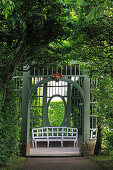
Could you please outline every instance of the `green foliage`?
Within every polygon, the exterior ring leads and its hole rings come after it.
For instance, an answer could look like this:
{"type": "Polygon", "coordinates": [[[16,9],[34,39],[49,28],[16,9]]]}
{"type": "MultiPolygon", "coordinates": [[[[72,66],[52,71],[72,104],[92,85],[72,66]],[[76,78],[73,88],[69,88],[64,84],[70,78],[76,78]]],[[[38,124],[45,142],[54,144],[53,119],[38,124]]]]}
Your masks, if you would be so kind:
{"type": "Polygon", "coordinates": [[[0,14],[4,16],[5,16],[6,20],[9,14],[10,15],[14,7],[14,2],[11,0],[0,0],[0,14]]]}
{"type": "MultiPolygon", "coordinates": [[[[18,146],[18,141],[17,112],[18,110],[15,105],[16,100],[12,91],[11,90],[11,85],[10,81],[12,78],[14,71],[17,69],[21,71],[23,70],[23,66],[30,65],[30,67],[37,66],[38,68],[47,66],[51,63],[53,63],[64,60],[61,56],[60,52],[55,50],[55,46],[51,46],[50,44],[59,44],[59,41],[64,41],[69,37],[70,33],[69,24],[70,8],[67,2],[66,3],[60,0],[48,1],[44,0],[43,1],[37,0],[32,0],[26,1],[22,0],[16,1],[18,0],[2,0],[0,3],[0,11],[1,9],[0,18],[0,70],[1,86],[0,98],[1,102],[0,109],[1,112],[0,117],[0,135],[1,143],[0,157],[2,165],[11,155],[16,154],[18,146]]],[[[34,110],[33,114],[38,111],[34,110]]]]}
{"type": "Polygon", "coordinates": [[[107,144],[111,146],[113,151],[113,132],[109,132],[106,136],[107,142],[107,144]]]}
{"type": "Polygon", "coordinates": [[[98,78],[98,82],[97,89],[95,92],[95,96],[97,97],[99,107],[98,114],[97,112],[99,119],[99,124],[103,127],[110,129],[113,128],[113,14],[112,16],[113,10],[113,2],[110,0],[101,1],[93,0],[95,1],[90,0],[84,1],[86,0],[74,0],[75,6],[73,6],[73,10],[74,12],[72,15],[74,16],[74,20],[72,21],[73,29],[72,35],[69,40],[71,42],[72,48],[70,55],[74,58],[72,59],[78,60],[85,63],[86,70],[90,77],[98,78]]]}
{"type": "Polygon", "coordinates": [[[2,166],[2,170],[8,170],[6,169],[10,170],[14,170],[12,169],[17,170],[18,170],[23,166],[25,159],[25,158],[18,156],[13,156],[11,157],[9,158],[11,159],[8,159],[6,164],[3,168],[2,166]]]}
{"type": "MultiPolygon", "coordinates": [[[[3,102],[2,103],[2,107],[0,117],[0,143],[1,141],[0,148],[0,164],[1,166],[5,164],[8,159],[9,159],[11,155],[17,154],[19,151],[19,147],[18,139],[19,141],[18,126],[18,116],[16,110],[16,98],[14,90],[12,84],[12,82],[11,81],[5,90],[7,91],[7,95],[4,102],[2,91],[1,92],[1,98],[3,102]]],[[[3,88],[1,84],[1,89],[3,88]]]]}
{"type": "Polygon", "coordinates": [[[26,1],[20,0],[22,1],[16,1],[14,0],[15,7],[10,16],[6,19],[3,19],[5,18],[1,16],[0,21],[0,44],[1,52],[0,50],[1,58],[1,75],[5,82],[11,77],[13,72],[17,68],[22,71],[24,65],[30,65],[31,67],[34,65],[38,65],[38,67],[42,66],[44,67],[48,65],[49,63],[53,63],[58,61],[62,61],[61,55],[55,55],[59,52],[55,51],[54,46],[50,46],[51,43],[57,42],[65,40],[69,37],[70,33],[69,25],[68,24],[70,23],[69,18],[70,13],[68,5],[61,1],[57,0],[53,1],[49,0],[50,1],[43,0],[45,1],[33,0],[26,1]],[[6,64],[9,63],[8,65],[6,64]],[[3,70],[5,69],[6,71],[3,70]]]}
{"type": "Polygon", "coordinates": [[[112,170],[113,168],[113,157],[111,156],[104,156],[98,155],[100,156],[88,156],[87,158],[98,163],[99,164],[100,164],[103,170],[112,170]]]}
{"type": "Polygon", "coordinates": [[[111,130],[113,127],[113,82],[110,76],[106,74],[103,75],[103,76],[98,79],[98,86],[96,92],[97,98],[99,105],[100,109],[99,107],[99,114],[98,112],[99,117],[103,120],[102,122],[104,126],[108,126],[111,130]]]}
{"type": "Polygon", "coordinates": [[[102,150],[101,154],[104,155],[108,155],[113,157],[113,131],[106,129],[108,130],[104,130],[103,134],[104,138],[104,143],[103,141],[104,147],[102,149],[102,150]]]}
{"type": "Polygon", "coordinates": [[[65,107],[63,101],[51,101],[49,105],[48,111],[48,115],[49,121],[51,126],[61,126],[64,118],[65,112],[65,107]]]}
{"type": "Polygon", "coordinates": [[[93,73],[97,75],[106,73],[111,75],[112,77],[113,69],[112,71],[113,60],[112,56],[113,46],[113,24],[112,19],[113,21],[113,14],[112,16],[113,10],[113,5],[112,1],[94,1],[90,0],[86,1],[82,0],[76,0],[75,3],[75,8],[74,8],[76,19],[73,23],[73,35],[71,41],[73,45],[73,48],[70,54],[73,56],[75,54],[75,58],[85,62],[89,64],[90,72],[90,74],[93,73]]]}
{"type": "MultiPolygon", "coordinates": [[[[100,144],[100,147],[102,147],[102,152],[105,154],[111,154],[111,150],[113,150],[112,145],[112,144],[109,140],[109,135],[110,129],[113,129],[113,82],[111,76],[107,74],[102,75],[104,76],[99,76],[98,78],[98,82],[97,87],[93,92],[97,99],[98,103],[97,102],[98,109],[96,115],[97,113],[98,119],[98,125],[100,128],[98,130],[99,133],[97,134],[99,135],[98,140],[101,140],[97,142],[101,143],[100,144]],[[102,130],[99,130],[100,129],[102,130]]],[[[111,136],[111,140],[113,141],[113,136],[111,136]]]]}
{"type": "Polygon", "coordinates": [[[42,127],[42,109],[43,103],[42,98],[40,98],[41,89],[39,88],[37,88],[37,89],[34,93],[31,99],[31,104],[30,119],[30,125],[31,129],[37,127],[42,127]]]}
{"type": "MultiPolygon", "coordinates": [[[[59,62],[71,59],[84,61],[90,76],[99,76],[98,88],[96,92],[100,108],[98,116],[103,120],[103,125],[113,128],[113,116],[112,112],[113,108],[113,86],[112,82],[113,72],[113,59],[112,55],[113,51],[113,2],[107,0],[103,1],[91,0],[74,0],[70,1],[66,0],[63,1],[59,0],[52,1],[50,0],[46,1],[32,0],[27,1],[21,0],[22,1],[10,0],[0,0],[0,7],[1,11],[0,20],[0,75],[1,79],[0,106],[0,112],[1,110],[0,119],[1,124],[0,127],[0,137],[2,143],[0,153],[1,160],[5,162],[8,157],[15,153],[18,146],[17,137],[17,118],[15,102],[15,98],[12,91],[10,89],[11,84],[8,85],[9,80],[11,79],[15,69],[23,70],[23,66],[30,64],[30,68],[36,65],[38,68],[47,66],[51,63],[59,62]]],[[[58,122],[58,126],[61,123],[59,119],[55,118],[58,122]]],[[[53,122],[53,119],[51,119],[52,124],[57,124],[57,122],[53,122]]]]}

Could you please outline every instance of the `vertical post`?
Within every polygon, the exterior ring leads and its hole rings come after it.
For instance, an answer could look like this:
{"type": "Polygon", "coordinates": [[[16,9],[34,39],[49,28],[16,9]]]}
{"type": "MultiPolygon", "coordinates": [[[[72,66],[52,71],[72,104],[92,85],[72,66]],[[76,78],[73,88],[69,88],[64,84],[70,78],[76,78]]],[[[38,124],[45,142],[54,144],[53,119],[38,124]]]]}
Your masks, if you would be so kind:
{"type": "Polygon", "coordinates": [[[88,139],[90,139],[90,79],[86,76],[84,76],[84,81],[83,85],[84,91],[84,107],[83,124],[84,128],[83,126],[83,143],[82,143],[79,145],[80,149],[81,156],[82,155],[92,155],[94,154],[95,142],[92,142],[88,139]]]}
{"type": "Polygon", "coordinates": [[[71,85],[72,84],[68,83],[67,94],[67,126],[69,127],[70,126],[71,112],[71,85]]]}
{"type": "Polygon", "coordinates": [[[47,126],[47,83],[45,83],[43,89],[43,121],[42,124],[43,122],[43,127],[46,126],[47,126]]]}
{"type": "Polygon", "coordinates": [[[27,72],[25,72],[23,76],[23,83],[22,98],[22,123],[21,138],[21,145],[22,143],[21,148],[21,152],[22,156],[26,156],[27,137],[27,127],[28,111],[28,93],[30,88],[29,75],[29,71],[27,72]]]}
{"type": "Polygon", "coordinates": [[[90,142],[89,141],[90,135],[90,79],[86,76],[84,76],[84,82],[83,86],[84,90],[84,108],[83,123],[83,127],[84,125],[83,130],[83,137],[84,143],[90,142]]]}

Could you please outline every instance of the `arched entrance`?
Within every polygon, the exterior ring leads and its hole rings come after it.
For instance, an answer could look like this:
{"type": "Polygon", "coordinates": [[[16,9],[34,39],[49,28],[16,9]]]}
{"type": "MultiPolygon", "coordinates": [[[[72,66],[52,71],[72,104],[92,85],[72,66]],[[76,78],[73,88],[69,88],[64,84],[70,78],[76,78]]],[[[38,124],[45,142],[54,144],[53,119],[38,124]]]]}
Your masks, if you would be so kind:
{"type": "Polygon", "coordinates": [[[64,125],[66,121],[67,111],[67,105],[64,97],[58,94],[51,96],[49,100],[48,99],[47,108],[47,119],[49,124],[48,125],[48,126],[52,126],[54,127],[59,126],[59,127],[64,125]]]}
{"type": "MultiPolygon", "coordinates": [[[[43,76],[41,75],[37,75],[33,76],[30,74],[32,73],[28,72],[24,74],[23,93],[23,116],[22,121],[23,119],[22,133],[22,137],[23,137],[22,141],[26,149],[26,142],[27,144],[27,155],[29,155],[30,141],[30,128],[31,128],[35,127],[36,123],[34,123],[34,120],[36,120],[35,108],[32,117],[34,119],[31,126],[30,121],[31,106],[33,94],[35,98],[40,97],[42,97],[43,102],[38,105],[39,106],[33,105],[32,108],[38,107],[37,108],[42,112],[42,116],[41,119],[37,118],[37,120],[41,120],[42,119],[40,126],[50,126],[50,124],[48,118],[48,111],[49,103],[51,102],[52,98],[56,97],[56,96],[61,98],[64,104],[65,109],[65,113],[64,118],[61,125],[70,126],[71,118],[75,122],[74,126],[78,126],[79,130],[79,137],[81,142],[84,143],[88,143],[90,140],[90,131],[91,133],[90,126],[90,79],[86,76],[82,74],[81,76],[80,71],[77,71],[77,68],[74,72],[71,68],[71,71],[67,71],[65,72],[61,70],[62,73],[67,74],[61,78],[60,82],[64,83],[61,85],[60,83],[60,89],[62,86],[67,88],[66,93],[53,93],[53,92],[52,88],[56,88],[58,86],[58,82],[55,83],[55,85],[51,85],[51,82],[55,82],[54,81],[51,75],[48,70],[45,73],[43,70],[43,76]],[[35,93],[39,93],[37,90],[38,88],[39,92],[41,88],[43,92],[43,94],[34,95],[35,93]],[[70,75],[71,72],[74,75],[70,75]],[[32,83],[32,82],[34,78],[34,83],[32,83]],[[31,75],[31,79],[30,80],[30,75],[31,75]],[[32,86],[31,85],[30,86],[31,82],[32,86]],[[80,114],[77,113],[79,112],[80,114]]],[[[63,91],[62,88],[61,91],[63,91]]]]}
{"type": "MultiPolygon", "coordinates": [[[[53,95],[52,91],[51,94],[48,99],[48,83],[52,82],[54,81],[52,77],[42,80],[32,87],[29,93],[29,97],[28,98],[29,100],[28,111],[27,133],[27,141],[28,145],[30,143],[29,139],[31,138],[31,133],[28,132],[30,132],[32,128],[34,128],[38,126],[38,123],[32,123],[33,127],[30,128],[30,115],[31,109],[30,110],[29,108],[31,108],[31,101],[33,95],[36,91],[38,87],[39,89],[43,84],[43,92],[44,90],[43,97],[43,101],[42,108],[43,106],[42,113],[42,125],[43,127],[48,126],[48,127],[51,126],[48,117],[48,109],[50,102],[52,99],[52,98],[56,97],[56,96],[61,98],[63,101],[65,109],[65,113],[64,118],[62,122],[61,126],[67,126],[69,127],[74,125],[72,124],[71,126],[71,119],[75,119],[71,117],[74,115],[71,115],[71,104],[72,96],[71,98],[72,88],[74,89],[74,87],[79,94],[84,100],[84,93],[82,88],[75,82],[74,81],[67,78],[61,78],[61,80],[59,81],[63,82],[63,86],[62,83],[58,83],[61,85],[59,87],[57,82],[57,87],[63,88],[65,85],[66,89],[65,93],[68,95],[64,94],[66,96],[62,96],[61,93],[55,92],[57,93],[53,95]]],[[[82,135],[81,131],[83,131],[83,125],[82,123],[80,127],[80,122],[78,126],[76,123],[76,127],[80,128],[80,132],[78,132],[82,135]]],[[[82,121],[83,117],[79,117],[79,122],[82,121]]],[[[50,87],[53,87],[51,84],[50,87]]],[[[41,125],[40,123],[39,127],[41,125]]],[[[39,109],[39,106],[38,107],[39,109]]],[[[35,118],[36,120],[36,117],[35,118]]]]}

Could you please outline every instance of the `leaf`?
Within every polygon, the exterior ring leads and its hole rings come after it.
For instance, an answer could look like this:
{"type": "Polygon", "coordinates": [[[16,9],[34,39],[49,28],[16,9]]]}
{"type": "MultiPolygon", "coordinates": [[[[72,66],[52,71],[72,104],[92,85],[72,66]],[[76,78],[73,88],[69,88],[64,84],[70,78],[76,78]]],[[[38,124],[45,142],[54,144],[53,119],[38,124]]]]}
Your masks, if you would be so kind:
{"type": "Polygon", "coordinates": [[[7,20],[8,15],[7,11],[5,11],[5,17],[7,20]]]}

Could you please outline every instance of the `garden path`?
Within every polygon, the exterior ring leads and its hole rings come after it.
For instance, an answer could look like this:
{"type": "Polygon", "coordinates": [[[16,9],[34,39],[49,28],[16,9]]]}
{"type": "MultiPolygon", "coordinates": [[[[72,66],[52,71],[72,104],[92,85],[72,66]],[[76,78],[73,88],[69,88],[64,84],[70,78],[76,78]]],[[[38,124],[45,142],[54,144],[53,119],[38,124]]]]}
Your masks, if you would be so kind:
{"type": "Polygon", "coordinates": [[[24,166],[20,169],[23,170],[103,170],[99,165],[94,162],[83,157],[28,157],[27,160],[26,159],[24,166]]]}

